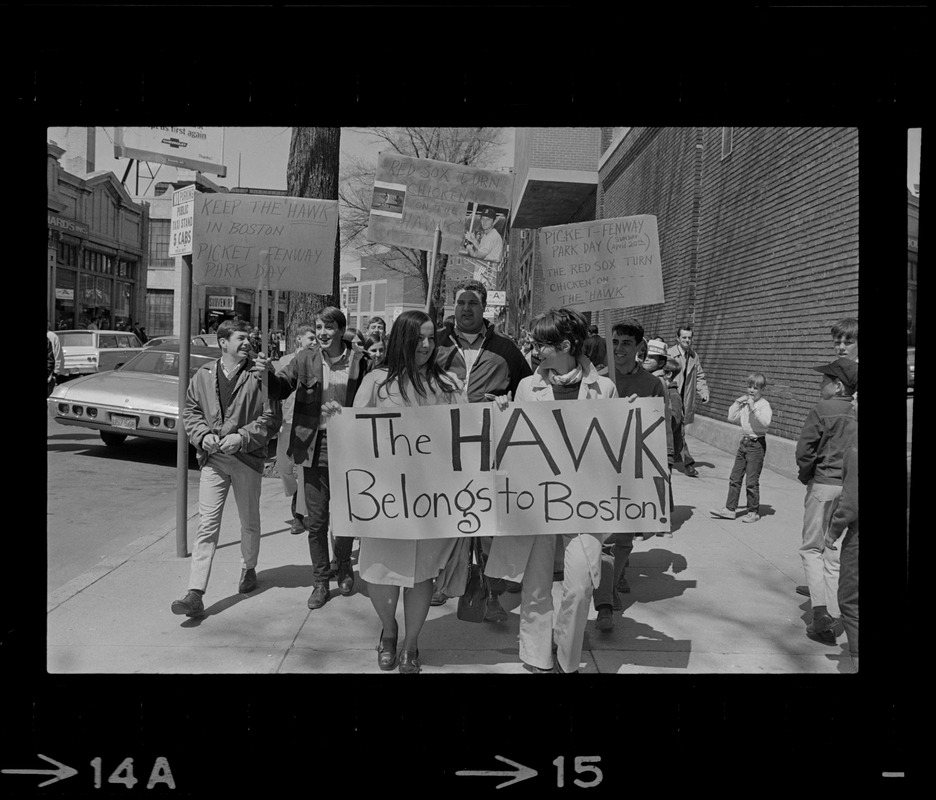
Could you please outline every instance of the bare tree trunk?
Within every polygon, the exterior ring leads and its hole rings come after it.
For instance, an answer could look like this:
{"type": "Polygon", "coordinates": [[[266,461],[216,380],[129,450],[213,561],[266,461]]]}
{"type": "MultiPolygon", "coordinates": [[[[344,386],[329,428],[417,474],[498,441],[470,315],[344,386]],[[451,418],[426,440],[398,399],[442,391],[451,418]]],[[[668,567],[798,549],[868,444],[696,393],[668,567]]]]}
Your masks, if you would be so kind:
{"type": "MultiPolygon", "coordinates": [[[[319,199],[338,199],[340,127],[293,127],[287,171],[287,192],[289,196],[319,199]]],[[[286,329],[288,351],[293,349],[299,325],[311,324],[315,313],[328,305],[339,305],[339,286],[340,252],[338,235],[336,236],[331,295],[291,292],[287,292],[286,329]]]]}

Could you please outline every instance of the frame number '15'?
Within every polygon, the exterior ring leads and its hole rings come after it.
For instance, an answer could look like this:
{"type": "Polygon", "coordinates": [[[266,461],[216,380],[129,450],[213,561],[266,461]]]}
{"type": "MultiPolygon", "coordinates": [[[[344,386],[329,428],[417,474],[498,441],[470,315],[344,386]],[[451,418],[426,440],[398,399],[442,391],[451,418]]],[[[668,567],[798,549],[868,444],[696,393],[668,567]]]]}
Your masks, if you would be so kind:
{"type": "MultiPolygon", "coordinates": [[[[601,760],[600,756],[575,756],[574,761],[574,772],[578,775],[588,776],[584,779],[576,777],[572,783],[581,788],[592,788],[597,786],[601,783],[603,775],[601,769],[595,765],[601,760]]],[[[565,756],[559,756],[552,763],[557,769],[557,787],[562,788],[565,784],[565,756]]]]}

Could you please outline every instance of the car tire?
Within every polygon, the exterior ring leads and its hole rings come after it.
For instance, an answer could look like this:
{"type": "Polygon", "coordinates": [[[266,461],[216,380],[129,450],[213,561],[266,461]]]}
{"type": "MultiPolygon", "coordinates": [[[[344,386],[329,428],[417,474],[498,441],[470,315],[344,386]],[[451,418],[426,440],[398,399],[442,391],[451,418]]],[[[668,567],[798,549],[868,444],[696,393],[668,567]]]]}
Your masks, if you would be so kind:
{"type": "Polygon", "coordinates": [[[128,435],[124,434],[121,434],[105,431],[100,431],[100,436],[106,446],[118,446],[123,444],[128,435]]]}

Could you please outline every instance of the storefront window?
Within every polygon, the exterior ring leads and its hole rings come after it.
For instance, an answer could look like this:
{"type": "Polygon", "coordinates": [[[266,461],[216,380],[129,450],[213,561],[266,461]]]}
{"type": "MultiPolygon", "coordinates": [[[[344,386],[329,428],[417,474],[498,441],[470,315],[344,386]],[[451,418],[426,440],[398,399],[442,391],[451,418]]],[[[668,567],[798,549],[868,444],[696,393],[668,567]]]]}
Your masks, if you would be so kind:
{"type": "Polygon", "coordinates": [[[75,327],[75,297],[76,271],[59,268],[56,272],[55,301],[55,326],[57,330],[71,329],[75,327]]]}
{"type": "Polygon", "coordinates": [[[111,295],[113,282],[111,279],[92,275],[81,274],[79,280],[78,303],[78,328],[88,328],[93,325],[99,330],[112,329],[111,304],[111,295]]]}
{"type": "Polygon", "coordinates": [[[115,330],[129,330],[131,322],[131,315],[133,292],[132,284],[117,280],[113,320],[115,330]]]}

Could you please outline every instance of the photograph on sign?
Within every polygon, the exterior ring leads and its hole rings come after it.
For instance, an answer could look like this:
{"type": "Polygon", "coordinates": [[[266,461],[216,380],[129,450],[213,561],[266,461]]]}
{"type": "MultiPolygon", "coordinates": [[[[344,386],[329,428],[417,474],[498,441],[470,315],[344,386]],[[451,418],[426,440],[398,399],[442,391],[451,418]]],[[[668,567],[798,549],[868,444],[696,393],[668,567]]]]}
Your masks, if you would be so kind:
{"type": "Polygon", "coordinates": [[[194,205],[193,279],[195,284],[328,294],[331,290],[338,221],[338,201],[281,196],[225,193],[221,194],[197,193],[194,205]]]}
{"type": "Polygon", "coordinates": [[[441,232],[439,253],[451,255],[464,255],[468,252],[466,234],[472,230],[472,245],[477,248],[484,233],[479,219],[471,226],[472,209],[488,207],[507,219],[512,197],[513,174],[394,153],[379,153],[366,238],[376,244],[431,251],[436,228],[441,232]],[[401,214],[389,213],[398,210],[393,194],[402,201],[401,214]]]}
{"type": "Polygon", "coordinates": [[[459,254],[469,257],[500,264],[504,253],[504,241],[507,222],[508,209],[481,205],[471,202],[466,216],[465,247],[459,254]]]}
{"type": "Polygon", "coordinates": [[[656,216],[640,215],[541,228],[539,238],[543,276],[543,307],[567,307],[582,311],[591,311],[612,306],[616,308],[652,305],[664,302],[662,271],[656,216]]]}
{"type": "Polygon", "coordinates": [[[370,211],[373,214],[391,217],[402,220],[406,193],[406,185],[375,181],[374,190],[370,211]]]}
{"type": "Polygon", "coordinates": [[[222,163],[224,142],[224,129],[219,127],[123,127],[114,127],[114,155],[118,158],[127,158],[200,171],[226,177],[228,171],[222,163]]]}

